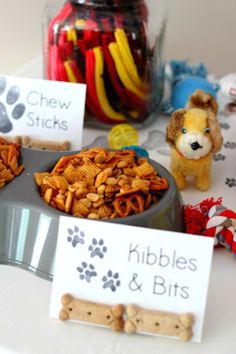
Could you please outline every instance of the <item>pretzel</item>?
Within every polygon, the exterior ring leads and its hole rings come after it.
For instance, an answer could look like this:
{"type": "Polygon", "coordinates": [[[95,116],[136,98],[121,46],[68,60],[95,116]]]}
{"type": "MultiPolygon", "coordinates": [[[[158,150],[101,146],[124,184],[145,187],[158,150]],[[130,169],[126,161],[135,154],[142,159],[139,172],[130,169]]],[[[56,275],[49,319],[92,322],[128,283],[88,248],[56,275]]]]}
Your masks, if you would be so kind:
{"type": "Polygon", "coordinates": [[[119,197],[114,201],[114,205],[115,211],[120,217],[127,217],[129,215],[131,208],[131,203],[129,199],[130,198],[124,197],[119,197]]]}
{"type": "Polygon", "coordinates": [[[138,193],[136,193],[131,195],[130,195],[128,199],[129,199],[131,205],[131,209],[136,213],[140,213],[144,211],[144,207],[145,205],[143,197],[138,193]]]}

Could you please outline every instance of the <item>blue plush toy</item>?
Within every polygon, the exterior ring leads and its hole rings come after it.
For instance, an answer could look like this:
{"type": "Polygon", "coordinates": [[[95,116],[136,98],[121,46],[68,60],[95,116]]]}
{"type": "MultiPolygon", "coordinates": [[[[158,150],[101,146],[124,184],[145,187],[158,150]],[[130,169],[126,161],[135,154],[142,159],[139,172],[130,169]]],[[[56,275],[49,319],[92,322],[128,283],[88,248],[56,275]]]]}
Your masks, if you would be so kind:
{"type": "Polygon", "coordinates": [[[167,90],[169,95],[167,99],[162,102],[162,112],[168,115],[172,114],[175,110],[180,108],[184,108],[190,97],[198,88],[210,94],[216,99],[216,95],[219,88],[219,86],[216,82],[212,84],[208,79],[208,72],[206,68],[202,62],[196,65],[191,65],[186,61],[179,61],[173,60],[166,64],[165,73],[165,79],[166,85],[169,85],[169,90],[167,90]]]}
{"type": "Polygon", "coordinates": [[[201,89],[207,93],[210,94],[216,99],[216,90],[215,90],[213,85],[204,78],[196,76],[191,76],[193,77],[186,78],[180,81],[175,85],[174,86],[172,90],[171,101],[171,106],[172,106],[174,110],[185,107],[187,102],[188,102],[189,98],[197,89],[201,89]]]}

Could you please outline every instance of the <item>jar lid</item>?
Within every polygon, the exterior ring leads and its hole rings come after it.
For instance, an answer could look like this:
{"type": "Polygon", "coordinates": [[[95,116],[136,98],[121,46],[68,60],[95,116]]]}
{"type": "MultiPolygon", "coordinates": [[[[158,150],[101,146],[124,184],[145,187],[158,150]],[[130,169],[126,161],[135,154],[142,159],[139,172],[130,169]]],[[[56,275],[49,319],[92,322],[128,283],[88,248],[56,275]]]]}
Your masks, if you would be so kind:
{"type": "Polygon", "coordinates": [[[70,0],[71,3],[85,5],[89,6],[98,5],[96,6],[115,7],[124,6],[126,7],[132,4],[132,5],[136,3],[135,2],[137,3],[137,0],[116,0],[70,0]]]}
{"type": "Polygon", "coordinates": [[[148,13],[146,2],[145,0],[69,0],[72,5],[77,6],[81,6],[94,7],[94,9],[105,10],[103,11],[109,10],[117,12],[117,11],[126,12],[124,13],[129,14],[132,16],[139,17],[146,22],[147,21],[148,13]]]}

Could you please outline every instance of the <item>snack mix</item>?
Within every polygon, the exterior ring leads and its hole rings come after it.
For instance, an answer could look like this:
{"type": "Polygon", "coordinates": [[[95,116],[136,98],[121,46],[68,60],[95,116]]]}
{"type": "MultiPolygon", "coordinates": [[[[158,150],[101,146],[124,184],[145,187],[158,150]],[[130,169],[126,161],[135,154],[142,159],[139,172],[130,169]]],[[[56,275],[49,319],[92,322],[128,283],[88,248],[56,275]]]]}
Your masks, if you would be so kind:
{"type": "Polygon", "coordinates": [[[7,183],[11,181],[17,176],[21,174],[24,169],[24,166],[19,164],[20,152],[20,145],[15,143],[11,143],[0,137],[0,188],[4,187],[7,183]]]}
{"type": "Polygon", "coordinates": [[[41,196],[45,202],[54,208],[72,215],[85,218],[96,219],[111,219],[118,218],[140,213],[159,201],[163,194],[168,188],[168,182],[166,178],[161,178],[158,173],[149,162],[147,158],[137,158],[134,150],[124,150],[112,151],[101,148],[94,148],[82,151],[76,154],[61,157],[54,167],[51,172],[35,172],[35,180],[41,196]]]}

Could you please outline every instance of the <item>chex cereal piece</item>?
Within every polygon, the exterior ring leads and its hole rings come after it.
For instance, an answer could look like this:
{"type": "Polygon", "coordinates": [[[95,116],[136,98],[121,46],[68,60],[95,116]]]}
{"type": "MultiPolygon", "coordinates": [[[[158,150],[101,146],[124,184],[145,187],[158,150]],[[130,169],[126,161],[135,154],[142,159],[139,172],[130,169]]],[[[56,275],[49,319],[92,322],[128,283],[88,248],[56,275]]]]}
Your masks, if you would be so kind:
{"type": "Polygon", "coordinates": [[[149,190],[150,184],[151,182],[149,180],[145,180],[138,178],[139,179],[134,179],[132,182],[132,188],[138,188],[138,190],[147,191],[149,190]]]}
{"type": "Polygon", "coordinates": [[[24,170],[24,166],[23,165],[19,165],[20,149],[20,145],[15,143],[11,143],[2,138],[0,138],[0,188],[12,180],[17,176],[24,170]]]}
{"type": "Polygon", "coordinates": [[[7,182],[11,181],[14,177],[10,170],[9,169],[5,169],[1,171],[0,174],[0,179],[2,179],[6,181],[7,182]]]}
{"type": "Polygon", "coordinates": [[[138,176],[142,177],[147,176],[152,173],[155,172],[155,171],[151,164],[147,161],[145,161],[145,162],[137,167],[134,168],[134,170],[137,174],[138,176]]]}
{"type": "Polygon", "coordinates": [[[0,159],[0,171],[4,170],[6,167],[6,166],[0,159]]]}
{"type": "Polygon", "coordinates": [[[52,171],[52,173],[54,173],[68,165],[69,162],[78,156],[78,154],[73,154],[75,155],[70,155],[61,157],[57,163],[54,167],[52,171]]]}
{"type": "Polygon", "coordinates": [[[81,215],[82,217],[86,217],[88,216],[90,212],[89,209],[84,206],[84,204],[79,201],[75,199],[74,198],[72,209],[73,214],[76,215],[81,215]]]}
{"type": "Polygon", "coordinates": [[[63,173],[63,175],[67,180],[68,182],[72,184],[76,182],[77,181],[78,181],[79,174],[77,170],[78,169],[73,166],[74,165],[69,164],[66,168],[63,173]]]}
{"type": "Polygon", "coordinates": [[[105,219],[110,217],[112,215],[113,211],[111,207],[107,207],[109,206],[103,204],[103,205],[100,206],[98,210],[98,214],[99,218],[104,219],[105,217],[105,219]]]}
{"type": "Polygon", "coordinates": [[[76,175],[75,173],[76,180],[85,181],[88,179],[91,180],[91,179],[93,180],[94,175],[94,171],[93,171],[88,167],[86,170],[85,164],[84,166],[76,167],[76,175]]]}
{"type": "Polygon", "coordinates": [[[45,172],[41,173],[40,172],[36,172],[35,174],[34,172],[34,177],[37,185],[40,186],[43,184],[44,178],[44,177],[49,175],[49,172],[45,172]]]}
{"type": "Polygon", "coordinates": [[[48,175],[44,177],[43,182],[44,183],[51,187],[52,189],[56,189],[58,188],[56,182],[54,178],[54,176],[53,176],[48,175]]]}
{"type": "Polygon", "coordinates": [[[8,162],[8,155],[9,149],[8,147],[5,149],[1,149],[0,152],[1,157],[3,161],[7,166],[8,162]]]}
{"type": "Polygon", "coordinates": [[[80,170],[83,170],[85,173],[88,179],[92,179],[98,175],[101,171],[101,167],[100,169],[95,163],[87,162],[81,167],[80,166],[80,170]]]}
{"type": "Polygon", "coordinates": [[[68,183],[67,179],[63,176],[54,175],[55,185],[56,183],[57,188],[62,189],[63,189],[67,190],[68,188],[68,183]]]}
{"type": "Polygon", "coordinates": [[[136,168],[124,168],[124,169],[123,171],[126,176],[135,177],[137,174],[136,170],[134,169],[136,168]]]}

